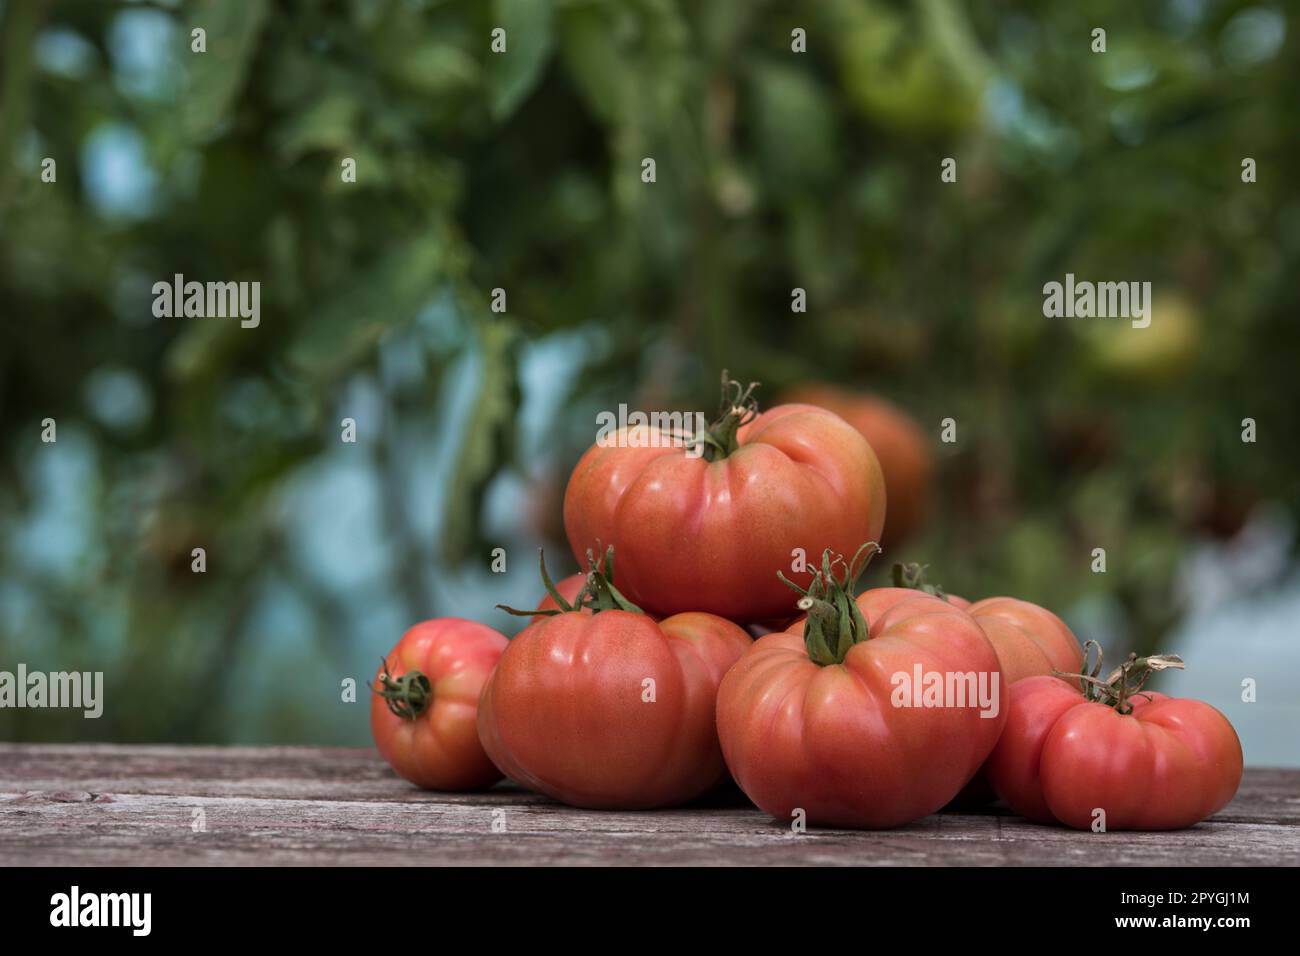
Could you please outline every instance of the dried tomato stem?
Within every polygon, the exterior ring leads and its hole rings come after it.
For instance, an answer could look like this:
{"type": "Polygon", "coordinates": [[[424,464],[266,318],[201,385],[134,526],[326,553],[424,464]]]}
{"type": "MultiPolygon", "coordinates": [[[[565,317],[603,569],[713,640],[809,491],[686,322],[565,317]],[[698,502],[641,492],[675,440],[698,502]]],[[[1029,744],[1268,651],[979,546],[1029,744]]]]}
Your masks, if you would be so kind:
{"type": "Polygon", "coordinates": [[[1080,673],[1074,675],[1053,670],[1054,675],[1069,680],[1079,680],[1081,690],[1087,699],[1113,707],[1118,713],[1127,715],[1132,712],[1131,698],[1139,694],[1154,672],[1166,669],[1182,669],[1186,665],[1177,654],[1151,655],[1139,658],[1135,653],[1130,653],[1127,660],[1103,679],[1099,677],[1102,663],[1102,652],[1098,643],[1089,639],[1084,646],[1084,661],[1080,673]],[[1089,661],[1092,651],[1096,651],[1096,659],[1090,668],[1089,661]]]}

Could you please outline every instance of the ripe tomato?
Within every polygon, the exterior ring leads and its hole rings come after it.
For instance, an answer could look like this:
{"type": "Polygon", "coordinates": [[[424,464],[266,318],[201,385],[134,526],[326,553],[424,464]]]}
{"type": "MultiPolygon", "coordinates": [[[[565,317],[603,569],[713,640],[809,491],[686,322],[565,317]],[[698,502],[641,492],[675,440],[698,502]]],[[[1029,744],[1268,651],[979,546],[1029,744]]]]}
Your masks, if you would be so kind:
{"type": "Polygon", "coordinates": [[[476,709],[481,689],[508,642],[499,632],[480,624],[457,618],[443,618],[421,622],[406,632],[386,658],[375,682],[371,703],[371,730],[381,755],[401,776],[420,787],[439,790],[469,790],[488,786],[502,777],[480,745],[476,729],[476,709]]]}
{"type": "Polygon", "coordinates": [[[1068,626],[1054,613],[1038,605],[1012,597],[989,597],[969,605],[967,612],[975,619],[996,650],[1008,686],[1025,677],[1051,674],[1055,671],[1077,672],[1083,661],[1083,653],[1078,640],[1068,626]]]}
{"type": "Polygon", "coordinates": [[[860,570],[856,556],[840,576],[824,565],[800,605],[810,616],[786,632],[760,637],[723,680],[718,696],[718,731],[727,764],[740,787],[762,809],[785,821],[802,808],[808,821],[833,826],[876,828],[903,824],[938,810],[953,798],[978,769],[995,744],[1006,718],[1002,700],[1002,677],[995,650],[969,615],[934,596],[901,587],[869,590],[853,601],[850,596],[860,570]],[[921,693],[936,680],[963,695],[921,693]]]}
{"type": "Polygon", "coordinates": [[[931,503],[934,472],[934,457],[929,439],[913,417],[903,410],[880,397],[858,393],[828,385],[808,384],[794,389],[783,396],[786,401],[817,406],[835,413],[856,429],[870,444],[879,461],[885,482],[888,512],[881,543],[886,554],[908,540],[924,525],[931,503]]]}
{"type": "MultiPolygon", "coordinates": [[[[795,548],[812,555],[826,548],[845,552],[879,536],[885,517],[885,488],[878,461],[867,442],[839,417],[811,406],[785,405],[759,415],[750,392],[732,381],[724,391],[724,410],[716,423],[696,438],[704,454],[692,457],[684,447],[669,447],[666,435],[646,427],[629,428],[590,448],[573,470],[565,495],[565,531],[576,556],[598,541],[615,544],[620,563],[620,584],[629,599],[652,613],[665,616],[690,610],[710,612],[742,623],[779,617],[789,611],[792,599],[775,575],[778,570],[790,570],[795,548]]],[[[809,584],[811,573],[796,574],[798,583],[809,584]]]]}
{"type": "Polygon", "coordinates": [[[1147,675],[1159,666],[1183,666],[1176,658],[1132,658],[1105,683],[1084,675],[1086,693],[1057,677],[1034,676],[1011,685],[1007,727],[988,764],[988,777],[997,793],[1017,812],[1032,820],[1084,829],[1092,826],[1099,810],[1104,812],[1105,830],[1162,830],[1189,827],[1226,806],[1238,788],[1244,763],[1239,739],[1228,720],[1216,709],[1200,701],[1140,691],[1147,675]]]}
{"type": "MultiPolygon", "coordinates": [[[[681,804],[698,796],[726,779],[713,716],[718,681],[750,644],[749,636],[737,625],[711,614],[687,612],[656,621],[626,601],[600,569],[592,568],[585,607],[544,613],[512,640],[482,692],[478,719],[480,739],[494,762],[512,780],[571,805],[602,809],[639,809],[681,804]]],[[[569,605],[551,594],[559,609],[569,605]]],[[[608,555],[603,567],[613,573],[608,555]]]]}

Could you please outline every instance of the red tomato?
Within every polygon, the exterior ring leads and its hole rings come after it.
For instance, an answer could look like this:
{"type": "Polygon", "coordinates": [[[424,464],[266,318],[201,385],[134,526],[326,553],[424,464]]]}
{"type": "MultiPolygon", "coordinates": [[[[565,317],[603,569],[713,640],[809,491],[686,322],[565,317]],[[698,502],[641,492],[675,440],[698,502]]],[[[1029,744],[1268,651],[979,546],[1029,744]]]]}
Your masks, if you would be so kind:
{"type": "Polygon", "coordinates": [[[967,611],[977,622],[996,650],[1008,686],[1025,677],[1052,674],[1054,670],[1069,673],[1077,672],[1083,661],[1083,652],[1077,639],[1067,625],[1054,613],[1036,604],[1011,597],[993,597],[983,599],[968,606],[967,611]]]}
{"type": "Polygon", "coordinates": [[[697,797],[726,778],[713,716],[717,687],[724,673],[751,644],[748,635],[735,624],[710,614],[687,612],[657,622],[632,607],[597,573],[602,598],[587,608],[542,616],[513,639],[484,688],[479,707],[479,735],[488,754],[511,780],[571,805],[602,809],[640,809],[680,804],[697,797]]]}
{"type": "MultiPolygon", "coordinates": [[[[614,544],[620,559],[620,585],[627,597],[650,612],[664,616],[690,610],[706,611],[743,623],[788,615],[792,596],[774,575],[779,569],[790,573],[794,548],[813,555],[826,548],[851,553],[862,541],[877,539],[885,519],[885,485],[875,453],[856,431],[835,415],[812,406],[784,405],[759,415],[749,393],[736,390],[718,421],[709,429],[704,454],[693,457],[685,447],[648,446],[668,439],[647,427],[628,428],[590,448],[573,470],[565,495],[565,527],[571,547],[578,556],[597,541],[614,544]]],[[[795,580],[807,586],[812,574],[799,573],[795,580]]]]}
{"type": "Polygon", "coordinates": [[[486,787],[501,778],[479,742],[476,729],[476,707],[483,686],[506,646],[508,640],[498,632],[481,624],[457,618],[443,618],[421,622],[407,631],[387,657],[375,681],[371,704],[371,728],[379,752],[401,776],[420,787],[439,790],[466,790],[486,787]]]}
{"type": "Polygon", "coordinates": [[[785,401],[809,404],[826,409],[840,416],[866,439],[878,457],[885,481],[888,511],[881,544],[887,553],[913,536],[924,525],[931,503],[934,474],[934,457],[929,439],[913,417],[900,408],[880,397],[822,384],[807,384],[784,394],[785,401]]]}
{"type": "Polygon", "coordinates": [[[1131,697],[1092,701],[1065,680],[1037,675],[1015,683],[1010,689],[1007,727],[988,764],[988,776],[995,790],[1015,811],[1032,820],[1084,829],[1092,827],[1098,810],[1104,811],[1105,830],[1165,830],[1189,827],[1226,806],[1237,790],[1244,765],[1240,743],[1229,721],[1217,710],[1204,702],[1142,691],[1131,697]]]}
{"type": "Polygon", "coordinates": [[[969,615],[936,597],[908,589],[886,588],[867,591],[853,602],[848,599],[855,576],[847,575],[829,589],[820,575],[801,605],[811,612],[808,620],[784,633],[761,637],[724,678],[718,694],[718,731],[727,764],[740,787],[762,810],[787,821],[801,808],[810,822],[833,826],[877,828],[900,825],[934,812],[950,801],[978,769],[995,744],[1006,718],[1002,700],[1002,677],[995,650],[969,615]],[[931,701],[917,695],[932,675],[955,686],[961,674],[987,690],[985,717],[977,699],[943,696],[931,701]]]}

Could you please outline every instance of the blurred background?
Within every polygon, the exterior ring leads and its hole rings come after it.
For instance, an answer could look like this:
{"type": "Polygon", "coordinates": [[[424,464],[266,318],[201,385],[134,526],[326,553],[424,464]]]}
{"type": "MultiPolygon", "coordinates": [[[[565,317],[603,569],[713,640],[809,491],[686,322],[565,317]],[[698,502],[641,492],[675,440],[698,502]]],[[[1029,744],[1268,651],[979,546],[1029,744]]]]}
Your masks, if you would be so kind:
{"type": "Polygon", "coordinates": [[[882,580],[892,559],[929,562],[931,578],[970,598],[1008,592],[1052,607],[1117,662],[1128,649],[1178,651],[1190,664],[1158,689],[1206,698],[1233,718],[1251,764],[1300,765],[1300,570],[1296,563],[1300,206],[1293,161],[1300,57],[1295,16],[1280,5],[1206,0],[1037,6],[949,0],[689,3],[684,0],[531,0],[146,3],[0,1],[0,670],[103,670],[107,704],[98,721],[67,710],[0,710],[0,739],[368,744],[367,704],[340,701],[341,680],[364,682],[407,625],[434,615],[470,616],[512,633],[521,625],[493,605],[535,603],[539,545],[556,575],[574,570],[559,512],[565,479],[605,408],[715,410],[719,370],[762,383],[762,402],[793,394],[828,403],[870,432],[893,481],[882,580]],[[1044,318],[1042,285],[1065,277],[1154,283],[1153,322],[1044,318]],[[261,282],[261,322],[153,317],[151,285],[173,277],[261,282]],[[940,183],[943,158],[957,158],[957,183],[940,183]],[[488,51],[496,26],[507,29],[507,54],[488,51]],[[1257,703],[1241,702],[1242,679],[1258,681],[1257,703]],[[205,29],[207,53],[190,52],[192,28],[205,29]],[[491,572],[492,548],[506,548],[507,572],[491,572]],[[791,314],[793,288],[806,290],[807,313],[791,314]],[[942,419],[956,420],[956,442],[939,442],[942,419]],[[1105,54],[1091,52],[1093,28],[1107,29],[1105,54]],[[1258,182],[1242,183],[1243,158],[1257,161],[1258,182]],[[656,159],[656,183],[642,183],[642,158],[656,159]],[[193,548],[206,549],[207,572],[191,571],[193,548]],[[341,441],[342,419],[356,420],[356,443],[341,441]],[[1257,421],[1257,441],[1242,443],[1243,418],[1257,421]],[[791,52],[793,29],[806,30],[806,53],[791,52]],[[506,290],[506,312],[490,310],[494,288],[506,290]],[[57,422],[57,442],[41,442],[45,418],[57,422]]]}

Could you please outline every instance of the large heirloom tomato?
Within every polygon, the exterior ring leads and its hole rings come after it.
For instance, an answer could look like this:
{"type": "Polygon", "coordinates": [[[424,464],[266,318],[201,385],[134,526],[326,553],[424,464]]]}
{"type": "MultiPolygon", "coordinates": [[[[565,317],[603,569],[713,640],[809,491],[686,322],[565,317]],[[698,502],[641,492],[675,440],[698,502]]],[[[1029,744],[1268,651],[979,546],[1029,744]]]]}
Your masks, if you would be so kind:
{"type": "Polygon", "coordinates": [[[748,635],[737,625],[711,614],[687,612],[656,621],[631,604],[610,584],[613,562],[608,552],[602,569],[593,567],[578,609],[551,587],[557,610],[540,613],[536,620],[513,639],[483,691],[479,707],[479,737],[494,762],[513,781],[572,805],[600,809],[640,809],[680,804],[697,797],[726,778],[714,720],[717,685],[726,671],[751,644],[748,635]]]}
{"type": "Polygon", "coordinates": [[[802,808],[808,822],[834,826],[874,828],[904,824],[942,808],[969,781],[992,749],[1005,722],[1001,674],[995,650],[970,616],[939,598],[910,589],[886,588],[867,591],[854,601],[849,595],[860,572],[857,556],[838,576],[826,561],[799,605],[809,616],[787,632],[761,637],[724,678],[718,694],[718,731],[727,764],[740,787],[762,810],[787,821],[802,808]]]}
{"type": "MultiPolygon", "coordinates": [[[[717,422],[694,438],[692,447],[673,446],[667,434],[644,426],[625,429],[596,443],[576,465],[565,494],[566,533],[576,556],[598,541],[615,545],[620,560],[620,586],[629,599],[653,613],[666,616],[691,609],[713,613],[743,623],[787,615],[791,597],[775,576],[778,570],[790,571],[794,549],[814,555],[826,548],[850,553],[861,541],[878,539],[885,517],[884,481],[875,454],[865,440],[838,416],[812,406],[784,405],[759,415],[750,392],[732,381],[724,389],[724,409],[717,422]]],[[[808,585],[811,573],[796,574],[796,582],[808,585]]]]}
{"type": "Polygon", "coordinates": [[[783,401],[813,405],[826,409],[840,416],[866,439],[878,457],[884,477],[888,506],[888,514],[881,543],[886,553],[913,536],[924,524],[930,508],[934,474],[934,458],[929,439],[915,420],[905,411],[880,397],[821,384],[807,384],[783,393],[783,401]]]}
{"type": "Polygon", "coordinates": [[[1029,677],[1010,687],[1007,727],[986,768],[994,789],[1015,811],[1032,820],[1084,829],[1101,823],[1106,830],[1164,830],[1188,827],[1224,808],[1238,790],[1244,760],[1239,740],[1227,718],[1209,704],[1140,690],[1152,670],[1183,665],[1175,656],[1131,657],[1104,682],[1097,678],[1100,661],[1092,674],[1073,679],[1083,684],[1083,691],[1056,677],[1029,677]]]}
{"type": "Polygon", "coordinates": [[[488,786],[502,777],[482,748],[476,731],[476,709],[481,690],[508,642],[502,634],[484,625],[457,618],[442,618],[419,623],[406,632],[384,661],[375,682],[371,705],[371,727],[379,752],[402,777],[421,787],[439,790],[468,790],[488,786]]]}

